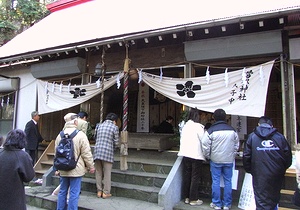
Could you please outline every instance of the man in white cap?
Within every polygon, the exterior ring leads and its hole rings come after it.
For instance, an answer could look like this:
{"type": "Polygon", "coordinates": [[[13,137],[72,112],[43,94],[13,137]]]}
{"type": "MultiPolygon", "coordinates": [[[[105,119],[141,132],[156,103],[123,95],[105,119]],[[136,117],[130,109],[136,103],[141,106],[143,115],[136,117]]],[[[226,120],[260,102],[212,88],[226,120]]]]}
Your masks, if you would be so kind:
{"type": "MultiPolygon", "coordinates": [[[[81,189],[81,182],[82,178],[86,172],[86,166],[90,173],[94,173],[95,171],[91,149],[89,142],[86,135],[80,130],[73,139],[75,159],[78,160],[77,164],[75,169],[68,171],[64,171],[60,170],[60,190],[58,195],[57,206],[58,210],[62,209],[66,209],[67,204],[69,209],[78,209],[78,202],[81,189]],[[70,187],[70,195],[68,205],[67,202],[67,194],[70,187]]],[[[77,114],[73,113],[69,113],[64,116],[65,123],[64,134],[70,134],[77,129],[77,125],[78,121],[77,114]]],[[[61,139],[61,135],[58,135],[55,142],[55,150],[58,145],[61,139]]]]}

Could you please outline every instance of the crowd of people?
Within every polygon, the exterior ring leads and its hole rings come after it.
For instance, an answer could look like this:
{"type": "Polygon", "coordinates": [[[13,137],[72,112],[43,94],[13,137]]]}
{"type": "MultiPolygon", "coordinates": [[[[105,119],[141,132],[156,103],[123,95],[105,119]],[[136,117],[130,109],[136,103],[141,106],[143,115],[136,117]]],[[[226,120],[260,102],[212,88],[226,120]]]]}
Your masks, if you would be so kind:
{"type": "MultiPolygon", "coordinates": [[[[184,202],[193,206],[202,204],[203,202],[199,197],[199,188],[200,174],[202,170],[201,166],[204,161],[209,161],[212,182],[211,189],[211,200],[210,207],[214,209],[222,209],[229,210],[232,206],[232,182],[233,172],[235,165],[235,158],[237,155],[240,141],[237,133],[233,127],[227,124],[226,113],[223,109],[219,109],[215,110],[212,116],[215,123],[208,123],[204,126],[199,121],[199,117],[194,117],[194,113],[199,116],[199,111],[194,109],[190,109],[188,121],[181,126],[181,130],[180,147],[178,155],[183,157],[183,192],[184,202]],[[221,180],[223,180],[223,187],[221,187],[221,180]]],[[[280,192],[286,171],[292,165],[292,154],[290,146],[284,136],[274,127],[271,119],[265,116],[259,118],[258,126],[249,135],[243,149],[243,165],[246,172],[252,174],[255,205],[257,210],[277,210],[280,198],[280,192]]],[[[294,198],[294,203],[300,202],[300,193],[299,196],[294,198]]],[[[297,172],[298,182],[299,183],[300,172],[297,172]]],[[[300,171],[300,160],[298,160],[299,169],[296,171],[300,171]]]]}
{"type": "MultiPolygon", "coordinates": [[[[180,145],[178,155],[182,157],[183,164],[182,181],[182,195],[185,203],[194,206],[203,205],[199,193],[199,184],[201,177],[203,162],[209,162],[212,181],[211,190],[211,200],[210,207],[214,209],[230,209],[232,205],[232,179],[236,156],[239,148],[239,137],[234,128],[227,123],[226,112],[222,109],[215,110],[212,116],[214,123],[208,123],[204,126],[200,122],[200,110],[190,108],[187,121],[181,124],[180,135],[180,145]],[[224,186],[220,187],[221,177],[224,182],[224,186]]],[[[60,177],[60,185],[53,191],[53,195],[57,195],[57,209],[77,209],[81,188],[81,181],[86,172],[95,173],[97,193],[96,197],[105,199],[111,197],[111,173],[114,160],[114,152],[119,143],[119,128],[117,124],[118,116],[114,113],[108,113],[104,121],[97,126],[93,135],[87,119],[89,115],[85,112],[69,113],[64,116],[65,124],[63,128],[64,133],[70,134],[75,130],[79,130],[73,139],[75,156],[77,160],[76,168],[67,171],[54,169],[60,177]],[[92,153],[89,141],[91,135],[95,138],[95,149],[92,153]]],[[[252,175],[253,188],[256,208],[258,210],[277,210],[280,198],[280,192],[284,179],[285,172],[292,165],[292,155],[291,148],[286,139],[273,125],[272,120],[265,116],[259,118],[258,125],[248,137],[243,149],[243,165],[246,172],[252,175]]],[[[14,129],[9,132],[4,140],[0,135],[0,157],[1,161],[0,170],[0,209],[26,209],[24,183],[30,182],[35,176],[34,167],[37,157],[37,148],[43,138],[38,129],[39,113],[35,111],[31,113],[31,119],[26,125],[24,131],[20,129],[14,129]],[[17,194],[18,200],[14,199],[17,194]]],[[[169,116],[161,124],[159,132],[174,133],[172,124],[173,118],[169,116]]],[[[300,189],[300,145],[296,149],[297,189],[300,189]]],[[[58,134],[54,147],[58,146],[62,137],[58,134]]],[[[293,202],[300,202],[300,198],[296,198],[293,202]]]]}

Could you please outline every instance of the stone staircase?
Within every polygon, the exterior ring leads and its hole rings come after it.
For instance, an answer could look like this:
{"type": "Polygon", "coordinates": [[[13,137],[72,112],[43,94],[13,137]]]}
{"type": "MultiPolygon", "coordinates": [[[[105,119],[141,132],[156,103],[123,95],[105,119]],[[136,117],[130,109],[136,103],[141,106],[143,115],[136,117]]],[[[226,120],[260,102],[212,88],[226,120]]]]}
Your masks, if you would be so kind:
{"type": "MultiPolygon", "coordinates": [[[[177,157],[177,153],[167,152],[168,151],[162,152],[146,150],[136,151],[138,150],[130,150],[127,160],[128,170],[124,171],[120,171],[120,163],[118,154],[116,154],[112,172],[112,187],[111,192],[113,196],[111,199],[124,199],[132,201],[131,203],[138,202],[142,205],[144,202],[148,205],[153,205],[152,208],[161,209],[163,208],[158,206],[158,194],[168,175],[177,157]]],[[[50,194],[59,183],[59,177],[55,176],[52,176],[52,185],[47,187],[33,187],[26,189],[27,203],[28,205],[46,209],[55,209],[57,197],[50,194]]],[[[108,199],[96,198],[96,184],[95,175],[87,173],[83,178],[82,183],[82,191],[81,196],[84,195],[99,201],[108,200],[108,199]]],[[[80,203],[81,209],[91,209],[85,206],[84,201],[80,203]]],[[[48,160],[43,162],[50,162],[48,160]]],[[[121,209],[126,209],[125,207],[121,209]]]]}
{"type": "MultiPolygon", "coordinates": [[[[112,173],[112,191],[113,197],[109,199],[100,199],[96,197],[96,183],[94,174],[87,173],[84,177],[82,183],[82,190],[79,202],[79,209],[120,209],[124,210],[139,209],[164,209],[158,205],[159,193],[177,158],[177,151],[167,151],[161,152],[150,150],[140,150],[130,149],[127,159],[128,170],[124,171],[120,171],[120,158],[118,152],[116,152],[112,173]],[[103,207],[107,205],[107,208],[100,208],[99,205],[103,207]],[[118,205],[115,204],[117,201],[118,205]]],[[[57,197],[51,195],[52,192],[59,183],[59,177],[51,175],[51,186],[42,186],[28,187],[26,190],[27,202],[28,206],[45,209],[56,209],[56,205],[57,197]]],[[[295,183],[295,171],[287,171],[284,188],[281,192],[280,210],[291,209],[299,209],[290,202],[294,191],[295,183]]],[[[202,169],[203,173],[201,180],[200,195],[204,202],[198,209],[210,209],[209,205],[210,201],[210,179],[209,164],[204,164],[202,169]]],[[[35,167],[38,176],[46,172],[52,165],[54,153],[50,150],[44,152],[44,157],[40,158],[39,163],[35,167]]],[[[195,209],[195,207],[185,204],[181,201],[174,206],[173,210],[184,210],[195,209]]],[[[240,190],[233,192],[233,205],[232,210],[237,210],[240,190]]],[[[239,182],[238,188],[241,189],[243,177],[242,169],[240,169],[239,182]]]]}

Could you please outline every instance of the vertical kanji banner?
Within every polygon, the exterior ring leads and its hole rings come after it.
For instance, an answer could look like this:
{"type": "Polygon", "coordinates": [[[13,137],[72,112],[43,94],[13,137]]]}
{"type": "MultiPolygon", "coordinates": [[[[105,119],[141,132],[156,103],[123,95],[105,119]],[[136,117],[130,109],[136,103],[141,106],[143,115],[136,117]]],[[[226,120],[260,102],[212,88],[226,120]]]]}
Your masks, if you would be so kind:
{"type": "Polygon", "coordinates": [[[138,101],[137,112],[137,132],[149,132],[149,86],[143,82],[142,81],[139,85],[138,101]]]}

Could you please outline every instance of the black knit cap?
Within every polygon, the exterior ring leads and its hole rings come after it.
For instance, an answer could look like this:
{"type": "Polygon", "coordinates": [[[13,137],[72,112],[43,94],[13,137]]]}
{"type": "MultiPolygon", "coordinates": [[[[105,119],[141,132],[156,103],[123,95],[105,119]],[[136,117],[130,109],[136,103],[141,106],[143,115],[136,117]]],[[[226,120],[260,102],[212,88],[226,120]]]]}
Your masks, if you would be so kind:
{"type": "Polygon", "coordinates": [[[215,118],[215,121],[225,121],[226,119],[226,112],[222,109],[219,109],[215,110],[215,111],[213,115],[214,120],[215,118]]]}

